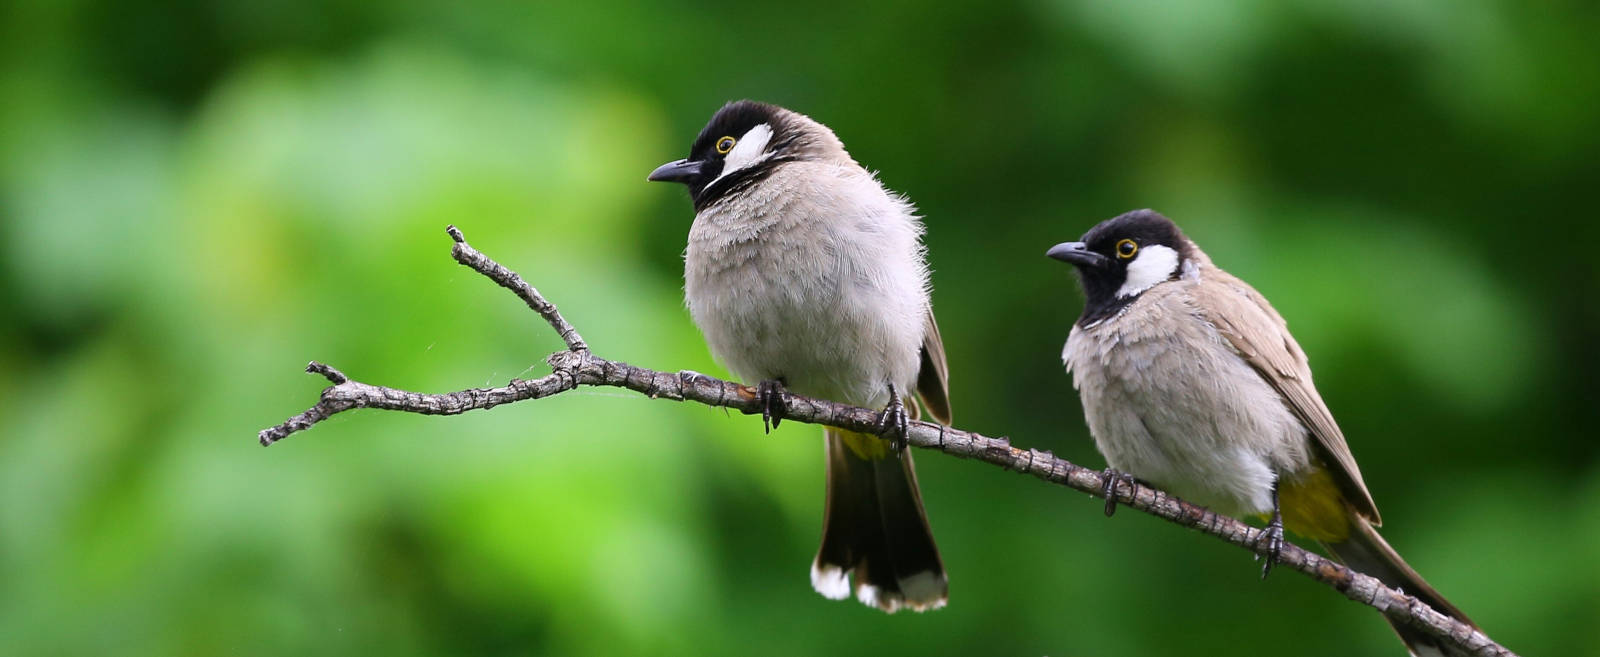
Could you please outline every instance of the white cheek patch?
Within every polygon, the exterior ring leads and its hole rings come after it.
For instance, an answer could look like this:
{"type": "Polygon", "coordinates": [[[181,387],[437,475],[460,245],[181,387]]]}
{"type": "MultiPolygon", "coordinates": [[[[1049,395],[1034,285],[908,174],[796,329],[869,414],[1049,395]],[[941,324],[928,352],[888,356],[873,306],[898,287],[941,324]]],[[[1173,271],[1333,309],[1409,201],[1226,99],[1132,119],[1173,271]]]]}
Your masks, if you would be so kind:
{"type": "Polygon", "coordinates": [[[769,124],[763,123],[752,128],[739,138],[734,148],[725,156],[723,170],[715,181],[727,176],[732,173],[749,167],[765,159],[767,155],[766,148],[772,136],[772,130],[769,124]]]}
{"type": "Polygon", "coordinates": [[[1124,283],[1117,291],[1118,298],[1134,296],[1171,277],[1178,270],[1179,258],[1177,251],[1163,245],[1151,245],[1140,248],[1136,257],[1127,267],[1124,283]]]}

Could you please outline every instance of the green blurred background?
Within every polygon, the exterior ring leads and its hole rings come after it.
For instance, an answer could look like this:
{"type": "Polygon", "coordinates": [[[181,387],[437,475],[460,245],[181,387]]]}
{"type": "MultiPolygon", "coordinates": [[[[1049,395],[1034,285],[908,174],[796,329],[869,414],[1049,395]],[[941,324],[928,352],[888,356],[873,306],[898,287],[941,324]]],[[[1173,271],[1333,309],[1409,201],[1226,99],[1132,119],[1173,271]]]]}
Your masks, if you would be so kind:
{"type": "Polygon", "coordinates": [[[958,424],[1101,468],[1057,354],[1082,303],[1068,269],[1042,252],[1127,209],[1152,206],[1175,218],[1219,263],[1259,287],[1292,323],[1389,523],[1384,533],[1429,579],[1507,646],[1531,655],[1600,655],[1600,464],[1595,385],[1600,287],[1592,197],[1600,145],[1600,12],[1594,3],[1465,0],[1173,3],[1032,0],[961,7],[920,2],[803,4],[264,2],[19,0],[0,16],[0,652],[9,655],[884,655],[1402,654],[1378,615],[1290,571],[1261,582],[1244,551],[1132,512],[1107,520],[1091,498],[989,467],[919,452],[923,493],[951,575],[951,606],[937,613],[888,615],[814,595],[807,579],[823,497],[818,428],[795,424],[763,437],[757,419],[600,389],[445,419],[367,411],[346,414],[264,451],[254,434],[311,404],[325,383],[299,369],[319,358],[365,381],[437,392],[539,375],[559,340],[515,299],[448,258],[447,223],[557,301],[601,354],[649,367],[718,372],[681,305],[681,254],[692,211],[681,187],[644,183],[654,165],[683,156],[702,123],[725,101],[748,96],[789,106],[831,125],[859,159],[923,209],[958,424]]]}

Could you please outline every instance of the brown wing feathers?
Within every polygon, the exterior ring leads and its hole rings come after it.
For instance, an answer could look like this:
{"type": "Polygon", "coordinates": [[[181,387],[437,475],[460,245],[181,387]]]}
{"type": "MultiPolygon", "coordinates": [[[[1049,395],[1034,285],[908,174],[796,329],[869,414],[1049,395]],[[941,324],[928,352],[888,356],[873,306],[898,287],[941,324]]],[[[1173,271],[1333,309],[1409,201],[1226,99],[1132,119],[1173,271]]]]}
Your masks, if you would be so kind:
{"type": "Polygon", "coordinates": [[[1197,287],[1197,293],[1209,296],[1199,305],[1206,317],[1252,367],[1281,394],[1294,413],[1313,434],[1319,452],[1351,505],[1375,525],[1381,524],[1380,516],[1342,433],[1312,382],[1309,364],[1304,353],[1286,329],[1286,322],[1261,295],[1242,281],[1217,268],[1208,267],[1205,276],[1207,280],[1197,287]]]}
{"type": "Polygon", "coordinates": [[[927,310],[925,332],[920,356],[921,363],[917,384],[917,392],[924,406],[935,419],[944,424],[949,424],[952,420],[948,391],[948,366],[942,339],[930,305],[927,310]]]}

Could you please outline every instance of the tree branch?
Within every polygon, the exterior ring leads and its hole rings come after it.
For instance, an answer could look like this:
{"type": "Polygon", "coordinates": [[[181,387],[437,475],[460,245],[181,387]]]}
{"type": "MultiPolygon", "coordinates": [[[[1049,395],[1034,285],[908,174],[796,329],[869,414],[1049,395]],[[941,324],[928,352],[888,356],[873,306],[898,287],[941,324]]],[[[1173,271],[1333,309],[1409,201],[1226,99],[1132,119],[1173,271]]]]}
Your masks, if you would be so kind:
{"type": "MultiPolygon", "coordinates": [[[[258,432],[260,443],[265,447],[341,412],[357,408],[375,408],[433,415],[452,415],[524,400],[548,397],[583,386],[609,386],[629,389],[650,397],[693,402],[758,415],[763,409],[755,388],[688,371],[672,373],[647,369],[593,355],[574,327],[539,292],[515,273],[468,245],[461,232],[452,225],[446,229],[454,241],[452,257],[513,292],[551,325],[568,347],[547,357],[552,373],[534,380],[515,379],[499,388],[476,388],[441,394],[427,394],[362,383],[329,366],[312,361],[306,369],[331,381],[316,405],[278,425],[258,432]]],[[[1284,543],[1278,562],[1325,584],[1349,598],[1478,657],[1517,657],[1479,631],[1378,580],[1290,543],[1284,543]]],[[[911,421],[907,441],[913,446],[992,464],[1103,499],[1104,475],[1039,450],[1014,448],[1006,437],[995,438],[923,421],[911,421]]],[[[1268,558],[1265,541],[1256,544],[1263,530],[1177,498],[1159,490],[1127,481],[1116,481],[1112,492],[1116,503],[1210,535],[1268,558]]],[[[784,393],[784,420],[823,425],[873,434],[880,432],[879,411],[784,393]]]]}

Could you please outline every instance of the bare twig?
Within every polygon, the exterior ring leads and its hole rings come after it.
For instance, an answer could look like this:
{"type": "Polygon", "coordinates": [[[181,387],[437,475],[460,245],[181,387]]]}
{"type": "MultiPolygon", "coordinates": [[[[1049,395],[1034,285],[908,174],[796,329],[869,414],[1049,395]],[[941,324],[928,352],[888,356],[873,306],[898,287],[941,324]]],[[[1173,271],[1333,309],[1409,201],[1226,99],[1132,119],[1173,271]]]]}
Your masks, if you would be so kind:
{"type": "Polygon", "coordinates": [[[518,296],[533,310],[545,319],[560,336],[571,351],[586,352],[589,348],[574,327],[564,319],[556,307],[544,299],[537,290],[527,283],[516,273],[506,268],[470,246],[465,240],[464,235],[453,225],[449,225],[446,230],[454,241],[452,256],[458,263],[472,268],[518,296]]]}
{"type": "MultiPolygon", "coordinates": [[[[569,347],[547,357],[552,373],[534,380],[513,379],[504,387],[468,389],[444,394],[426,394],[361,383],[322,363],[311,362],[306,371],[324,375],[333,385],[324,390],[317,405],[259,434],[261,445],[269,445],[341,412],[356,408],[376,408],[434,415],[449,415],[563,393],[582,385],[626,388],[648,396],[734,409],[746,414],[761,414],[762,406],[757,391],[751,387],[687,371],[672,373],[647,369],[595,356],[558,310],[523,279],[469,245],[454,225],[447,229],[454,242],[453,258],[514,292],[547,321],[569,347]]],[[[1287,542],[1277,561],[1329,586],[1351,599],[1374,608],[1389,618],[1424,631],[1467,654],[1482,657],[1516,657],[1483,633],[1372,577],[1287,542]]],[[[911,445],[988,463],[1103,498],[1104,475],[1038,450],[1014,448],[1006,437],[995,438],[934,423],[911,421],[907,440],[911,445]]],[[[1267,541],[1256,542],[1264,531],[1144,485],[1118,480],[1111,492],[1117,503],[1211,535],[1267,558],[1267,541]]],[[[880,432],[879,411],[784,392],[784,419],[868,433],[880,432]]]]}

